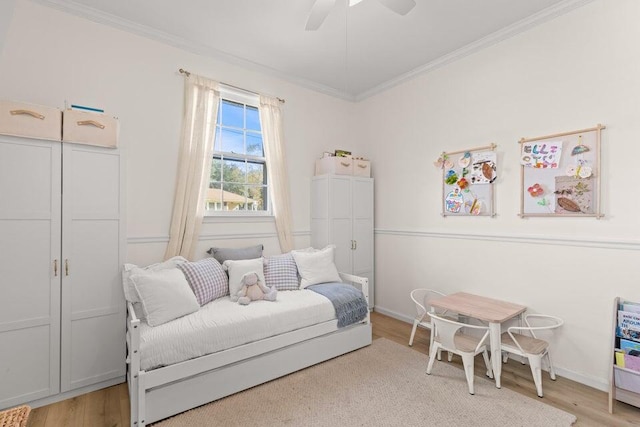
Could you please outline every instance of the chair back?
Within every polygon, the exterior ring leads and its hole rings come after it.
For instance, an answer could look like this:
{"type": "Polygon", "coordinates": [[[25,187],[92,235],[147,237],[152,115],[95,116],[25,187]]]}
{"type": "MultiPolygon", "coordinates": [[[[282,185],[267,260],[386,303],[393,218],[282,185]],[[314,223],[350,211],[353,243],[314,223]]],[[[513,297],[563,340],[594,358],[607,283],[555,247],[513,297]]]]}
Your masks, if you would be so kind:
{"type": "Polygon", "coordinates": [[[429,301],[435,298],[446,296],[446,294],[435,290],[429,289],[414,289],[410,294],[411,298],[415,304],[417,312],[419,317],[423,317],[431,308],[429,301]]]}
{"type": "MultiPolygon", "coordinates": [[[[515,335],[520,334],[521,336],[523,332],[530,334],[534,338],[539,339],[536,335],[536,331],[550,330],[558,328],[563,325],[564,321],[560,318],[555,316],[540,314],[526,314],[524,319],[526,326],[513,326],[508,328],[507,331],[509,335],[521,352],[528,353],[523,348],[515,335]]],[[[546,341],[542,340],[541,341],[546,343],[546,341]]]]}
{"type": "Polygon", "coordinates": [[[428,312],[435,330],[436,337],[445,349],[468,352],[467,350],[462,350],[458,348],[455,342],[455,337],[459,330],[463,328],[470,329],[481,330],[486,331],[482,337],[478,342],[474,352],[477,352],[487,339],[489,335],[489,328],[485,326],[472,325],[448,319],[441,317],[434,313],[428,312]]]}

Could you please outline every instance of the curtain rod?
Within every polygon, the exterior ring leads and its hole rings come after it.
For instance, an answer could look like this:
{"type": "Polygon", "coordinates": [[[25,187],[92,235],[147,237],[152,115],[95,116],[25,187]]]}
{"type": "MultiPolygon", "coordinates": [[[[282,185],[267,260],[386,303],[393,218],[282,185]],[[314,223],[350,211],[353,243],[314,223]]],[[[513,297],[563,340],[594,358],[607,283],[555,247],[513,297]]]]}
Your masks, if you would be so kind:
{"type": "MultiPolygon", "coordinates": [[[[226,86],[246,92],[256,95],[260,95],[259,93],[255,92],[236,86],[227,83],[221,82],[220,83],[226,86]]],[[[186,76],[190,76],[191,72],[188,71],[182,68],[181,67],[178,71],[186,76]]],[[[285,103],[285,99],[280,98],[276,97],[277,100],[282,103],[285,103]]]]}

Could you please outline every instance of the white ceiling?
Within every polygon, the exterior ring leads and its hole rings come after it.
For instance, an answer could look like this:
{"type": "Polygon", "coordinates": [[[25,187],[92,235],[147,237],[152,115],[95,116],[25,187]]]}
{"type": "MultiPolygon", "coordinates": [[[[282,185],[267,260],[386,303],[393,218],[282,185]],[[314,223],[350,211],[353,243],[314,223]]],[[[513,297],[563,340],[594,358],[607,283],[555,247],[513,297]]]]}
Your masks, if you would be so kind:
{"type": "Polygon", "coordinates": [[[336,4],[318,31],[308,32],[303,29],[314,0],[94,0],[35,0],[44,4],[176,45],[194,51],[265,71],[332,95],[353,100],[362,99],[412,76],[496,42],[589,2],[591,0],[416,0],[417,6],[406,16],[397,15],[375,0],[365,0],[352,7],[347,6],[348,0],[336,0],[336,4]]]}

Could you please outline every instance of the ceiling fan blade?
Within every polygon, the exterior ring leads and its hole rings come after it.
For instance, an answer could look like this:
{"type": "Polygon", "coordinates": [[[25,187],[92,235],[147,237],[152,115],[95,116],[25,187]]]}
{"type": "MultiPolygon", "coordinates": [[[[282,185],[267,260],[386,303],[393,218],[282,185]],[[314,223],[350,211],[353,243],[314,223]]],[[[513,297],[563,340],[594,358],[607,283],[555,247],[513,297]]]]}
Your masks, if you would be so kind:
{"type": "Polygon", "coordinates": [[[328,15],[331,9],[334,5],[336,0],[316,0],[312,8],[305,27],[305,30],[310,31],[314,31],[318,29],[324,21],[328,15]]]}
{"type": "Polygon", "coordinates": [[[413,0],[380,0],[378,1],[391,10],[403,16],[410,12],[416,5],[416,2],[413,0]]]}

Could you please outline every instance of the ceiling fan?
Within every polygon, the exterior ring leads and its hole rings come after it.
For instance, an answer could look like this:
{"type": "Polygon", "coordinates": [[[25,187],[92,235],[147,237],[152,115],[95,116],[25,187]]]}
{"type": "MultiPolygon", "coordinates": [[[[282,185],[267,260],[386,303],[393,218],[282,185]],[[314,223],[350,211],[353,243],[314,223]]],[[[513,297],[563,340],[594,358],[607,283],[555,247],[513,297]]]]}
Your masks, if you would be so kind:
{"type": "MultiPolygon", "coordinates": [[[[316,0],[312,8],[306,25],[305,30],[310,31],[314,31],[318,29],[328,15],[331,9],[335,4],[336,0],[316,0]]],[[[377,0],[391,10],[399,14],[404,16],[414,8],[417,3],[413,0],[377,0]]],[[[353,6],[363,0],[349,0],[349,6],[353,6]]]]}

